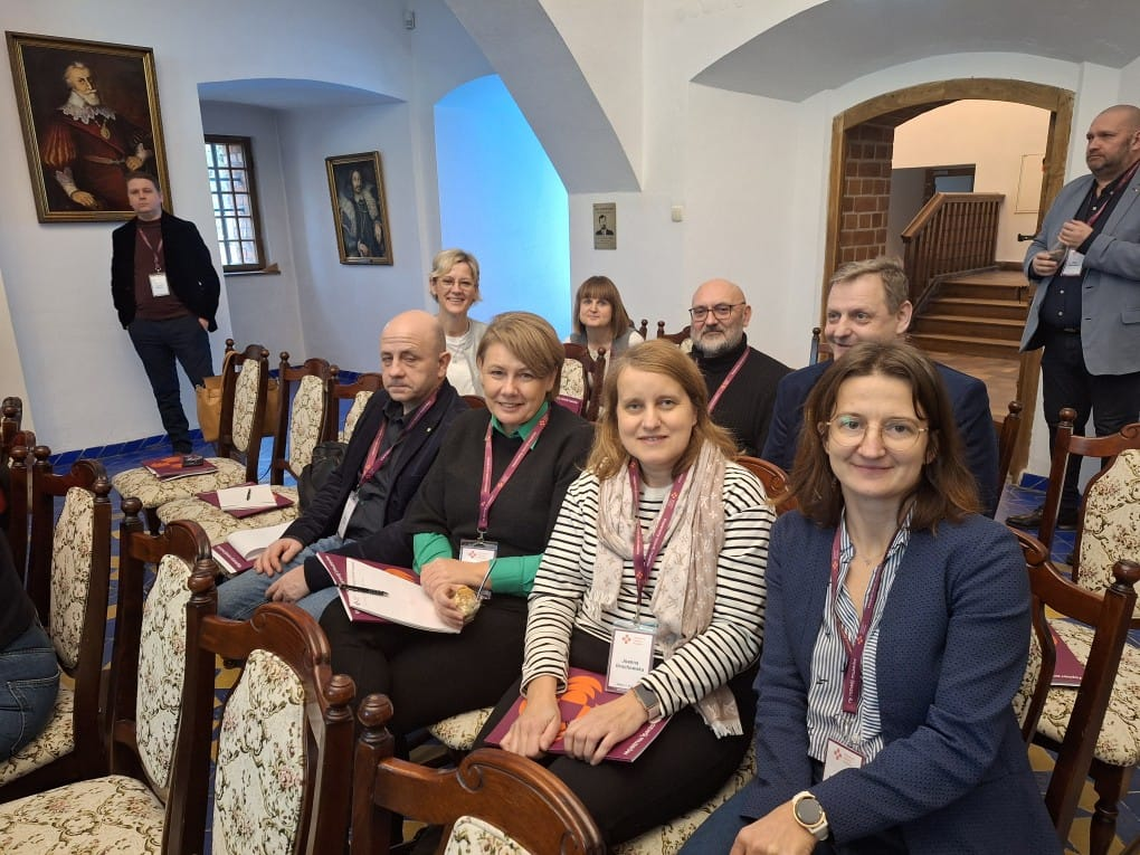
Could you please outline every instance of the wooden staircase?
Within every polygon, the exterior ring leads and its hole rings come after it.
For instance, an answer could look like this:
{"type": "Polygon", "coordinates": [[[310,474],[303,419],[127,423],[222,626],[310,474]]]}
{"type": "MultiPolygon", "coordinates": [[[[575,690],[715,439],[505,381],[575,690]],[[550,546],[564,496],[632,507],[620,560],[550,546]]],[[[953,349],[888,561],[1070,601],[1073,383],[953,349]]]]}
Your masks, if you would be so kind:
{"type": "Polygon", "coordinates": [[[933,297],[927,300],[920,315],[913,319],[910,330],[910,339],[924,350],[1013,359],[1018,358],[1018,348],[1032,294],[1030,283],[1020,270],[999,270],[995,269],[952,277],[941,281],[933,297]]]}

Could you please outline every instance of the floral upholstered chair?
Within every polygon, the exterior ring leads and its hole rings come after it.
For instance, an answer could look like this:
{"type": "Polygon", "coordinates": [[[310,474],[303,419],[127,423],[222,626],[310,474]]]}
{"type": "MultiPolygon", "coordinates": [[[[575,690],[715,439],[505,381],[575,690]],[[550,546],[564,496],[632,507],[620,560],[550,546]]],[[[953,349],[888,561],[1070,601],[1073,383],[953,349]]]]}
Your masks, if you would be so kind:
{"type": "MultiPolygon", "coordinates": [[[[107,764],[104,737],[107,724],[105,714],[99,710],[110,571],[111,525],[110,485],[103,467],[98,461],[80,460],[64,475],[52,474],[48,448],[38,445],[32,475],[31,511],[32,523],[30,556],[26,587],[53,642],[61,670],[73,681],[70,685],[61,684],[51,719],[38,737],[0,765],[0,801],[6,801],[70,781],[105,773],[107,764]],[[58,522],[54,520],[55,499],[65,497],[58,522]]],[[[27,489],[22,479],[16,479],[17,490],[27,489]]]]}
{"type": "Polygon", "coordinates": [[[287,506],[239,518],[216,506],[193,496],[173,500],[158,507],[158,517],[164,524],[177,519],[189,519],[198,523],[215,546],[235,531],[276,525],[296,519],[300,512],[297,489],[291,486],[282,486],[285,472],[296,477],[311,460],[314,449],[321,439],[326,425],[329,402],[330,367],[324,359],[311,358],[298,368],[291,368],[288,363],[289,353],[283,352],[278,376],[282,402],[288,402],[292,385],[297,383],[291,406],[281,406],[279,420],[274,429],[273,454],[270,464],[270,480],[273,492],[290,500],[287,506]]]}
{"type": "Polygon", "coordinates": [[[588,395],[587,370],[583,362],[579,358],[566,357],[563,362],[559,375],[558,387],[555,399],[557,403],[578,415],[582,415],[586,407],[588,395]]]}
{"type": "Polygon", "coordinates": [[[550,771],[526,758],[496,749],[479,749],[466,756],[456,769],[432,769],[392,757],[393,741],[385,728],[393,707],[384,695],[371,695],[362,702],[358,714],[363,730],[357,745],[354,770],[352,854],[361,855],[388,851],[392,813],[444,828],[445,852],[454,855],[543,855],[550,853],[602,854],[605,850],[596,824],[575,794],[550,771]]]}
{"type": "Polygon", "coordinates": [[[113,690],[116,723],[111,760],[115,775],[86,781],[0,806],[0,851],[35,853],[127,852],[172,855],[202,852],[207,810],[217,656],[246,663],[223,713],[214,785],[213,853],[249,852],[254,844],[264,853],[319,853],[339,851],[347,836],[352,743],[351,680],[330,675],[328,645],[314,620],[293,606],[267,605],[246,623],[216,618],[215,569],[205,536],[195,524],[177,520],[159,537],[142,534],[137,502],[127,509],[123,546],[127,594],[117,622],[124,622],[123,659],[131,659],[129,641],[135,640],[137,671],[122,668],[113,690]],[[142,562],[157,562],[157,578],[144,606],[140,606],[142,562]]]}
{"type": "Polygon", "coordinates": [[[340,383],[340,368],[334,364],[331,368],[331,401],[328,413],[328,419],[322,440],[337,440],[346,443],[350,440],[356,425],[365,407],[375,392],[384,388],[382,374],[375,372],[367,372],[359,374],[356,379],[349,382],[340,383]],[[341,401],[352,401],[342,426],[340,422],[341,401]]]}
{"type": "Polygon", "coordinates": [[[1024,736],[1058,754],[1045,801],[1061,839],[1066,840],[1087,775],[1093,779],[1098,796],[1090,829],[1090,852],[1103,855],[1114,838],[1117,805],[1140,757],[1140,723],[1136,720],[1140,704],[1140,650],[1125,642],[1137,598],[1134,586],[1140,579],[1140,566],[1131,561],[1118,561],[1113,569],[1113,584],[1099,592],[1091,592],[1062,577],[1049,559],[1046,547],[1028,534],[1017,531],[1031,582],[1033,629],[1028,667],[1014,704],[1024,736]],[[1051,629],[1084,668],[1078,687],[1052,685],[1057,656],[1051,629]]]}
{"type": "MultiPolygon", "coordinates": [[[[223,370],[221,415],[217,445],[218,456],[207,458],[218,470],[212,473],[162,481],[144,467],[126,470],[112,478],[112,484],[122,497],[137,497],[142,503],[151,532],[157,532],[159,525],[158,509],[166,503],[202,492],[235,486],[247,482],[257,482],[261,444],[265,421],[268,392],[268,350],[254,343],[243,352],[228,351],[223,370]],[[236,457],[244,457],[244,463],[239,461],[236,457]]],[[[227,346],[232,348],[233,340],[227,340],[227,346]]]]}

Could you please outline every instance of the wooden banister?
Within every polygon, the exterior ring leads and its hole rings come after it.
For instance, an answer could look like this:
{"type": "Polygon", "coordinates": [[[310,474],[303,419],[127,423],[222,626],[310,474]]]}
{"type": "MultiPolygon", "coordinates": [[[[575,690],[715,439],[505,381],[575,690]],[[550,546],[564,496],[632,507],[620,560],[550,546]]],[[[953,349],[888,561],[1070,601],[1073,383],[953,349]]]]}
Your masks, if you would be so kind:
{"type": "Polygon", "coordinates": [[[901,235],[905,248],[904,264],[909,283],[911,301],[917,308],[924,302],[927,292],[936,281],[951,274],[993,267],[995,257],[999,212],[1005,195],[994,193],[936,193],[915,216],[901,235]]]}

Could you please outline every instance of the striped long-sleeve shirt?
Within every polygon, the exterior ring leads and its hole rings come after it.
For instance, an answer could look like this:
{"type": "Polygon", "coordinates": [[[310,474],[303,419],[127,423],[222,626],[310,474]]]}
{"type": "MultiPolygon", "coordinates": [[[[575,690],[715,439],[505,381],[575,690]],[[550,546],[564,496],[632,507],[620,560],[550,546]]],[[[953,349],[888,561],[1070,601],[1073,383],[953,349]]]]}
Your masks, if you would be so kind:
{"type": "MultiPolygon", "coordinates": [[[[717,589],[710,626],[676,650],[670,659],[662,661],[660,647],[656,649],[655,667],[641,682],[659,697],[666,716],[694,703],[751,665],[760,654],[765,596],[764,576],[770,527],[776,517],[757,478],[737,464],[728,464],[722,494],[725,507],[725,541],[718,557],[717,589]]],[[[612,609],[603,611],[600,622],[589,618],[580,606],[593,581],[594,562],[597,552],[598,478],[586,471],[569,488],[536,577],[530,597],[522,687],[539,675],[556,676],[560,691],[565,687],[570,638],[575,627],[609,643],[616,624],[636,618],[637,596],[632,560],[624,563],[619,595],[612,609]]],[[[668,490],[645,489],[639,504],[639,519],[648,540],[668,490]]],[[[649,609],[666,550],[662,549],[647,581],[643,595],[642,617],[652,618],[649,609]]]]}

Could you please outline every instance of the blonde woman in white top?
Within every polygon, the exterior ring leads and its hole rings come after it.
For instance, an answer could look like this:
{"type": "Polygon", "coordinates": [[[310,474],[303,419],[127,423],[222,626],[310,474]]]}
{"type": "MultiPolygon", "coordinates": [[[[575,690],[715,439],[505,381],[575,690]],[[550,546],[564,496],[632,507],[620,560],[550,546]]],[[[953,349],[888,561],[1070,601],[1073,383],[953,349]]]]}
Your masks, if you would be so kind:
{"type": "Polygon", "coordinates": [[[468,317],[468,313],[473,304],[481,299],[479,288],[479,264],[473,254],[460,249],[447,249],[438,253],[433,260],[433,267],[429,280],[429,292],[439,307],[437,315],[445,331],[447,351],[452,355],[447,374],[448,380],[461,395],[484,395],[475,358],[479,344],[487,328],[486,324],[468,317]]]}

